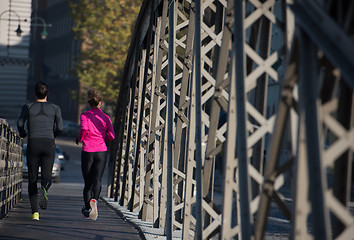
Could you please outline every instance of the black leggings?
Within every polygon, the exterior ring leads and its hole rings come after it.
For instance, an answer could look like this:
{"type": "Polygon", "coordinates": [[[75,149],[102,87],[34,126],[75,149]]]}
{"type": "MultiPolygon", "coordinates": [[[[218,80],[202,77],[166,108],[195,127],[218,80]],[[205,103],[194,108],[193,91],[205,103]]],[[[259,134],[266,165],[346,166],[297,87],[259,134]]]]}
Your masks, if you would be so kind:
{"type": "Polygon", "coordinates": [[[89,202],[92,198],[98,200],[101,190],[102,186],[101,182],[106,163],[106,151],[102,152],[88,152],[82,151],[81,156],[81,167],[85,185],[83,192],[83,196],[86,210],[90,208],[89,202]]]}
{"type": "Polygon", "coordinates": [[[55,152],[55,143],[54,139],[30,139],[27,146],[27,155],[28,177],[28,190],[32,211],[32,213],[38,212],[37,186],[39,167],[41,167],[41,185],[48,191],[52,183],[51,179],[52,177],[52,170],[54,162],[55,152]]]}

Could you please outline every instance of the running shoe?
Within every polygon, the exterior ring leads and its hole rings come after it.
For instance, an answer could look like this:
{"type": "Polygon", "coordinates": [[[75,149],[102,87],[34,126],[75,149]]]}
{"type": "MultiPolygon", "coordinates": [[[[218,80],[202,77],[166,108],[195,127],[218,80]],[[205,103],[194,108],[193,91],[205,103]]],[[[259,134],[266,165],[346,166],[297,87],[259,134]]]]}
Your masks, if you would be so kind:
{"type": "Polygon", "coordinates": [[[48,198],[46,189],[42,186],[39,189],[39,205],[41,209],[47,209],[48,198]]]}
{"type": "Polygon", "coordinates": [[[34,220],[39,221],[39,213],[37,212],[33,212],[35,213],[31,214],[30,218],[32,219],[30,220],[34,220]]]}
{"type": "Polygon", "coordinates": [[[90,219],[90,215],[91,209],[87,210],[85,207],[85,205],[82,209],[82,211],[81,211],[83,215],[86,219],[90,219]]]}
{"type": "Polygon", "coordinates": [[[92,220],[96,220],[98,216],[97,201],[98,200],[92,199],[90,201],[91,213],[90,211],[89,215],[92,220]]]}

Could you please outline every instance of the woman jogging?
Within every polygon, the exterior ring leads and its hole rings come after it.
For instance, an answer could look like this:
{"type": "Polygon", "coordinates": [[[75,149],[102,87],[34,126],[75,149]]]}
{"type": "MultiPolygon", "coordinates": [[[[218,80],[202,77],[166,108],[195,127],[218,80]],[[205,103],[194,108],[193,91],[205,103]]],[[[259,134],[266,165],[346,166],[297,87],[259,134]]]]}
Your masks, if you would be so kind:
{"type": "Polygon", "coordinates": [[[39,220],[39,208],[46,209],[48,200],[47,193],[52,183],[52,170],[54,162],[56,148],[54,138],[63,130],[63,126],[60,107],[47,101],[48,92],[48,88],[46,84],[42,82],[38,82],[35,86],[35,95],[37,100],[22,107],[21,113],[17,123],[17,127],[20,135],[23,139],[28,135],[27,155],[28,177],[28,190],[32,211],[31,220],[39,220]],[[37,190],[37,184],[39,168],[41,166],[41,187],[37,190]],[[25,127],[27,121],[28,133],[26,132],[25,127]],[[38,190],[40,197],[38,200],[38,190]]]}
{"type": "Polygon", "coordinates": [[[94,88],[87,91],[88,102],[90,106],[90,110],[81,114],[80,119],[80,123],[81,127],[79,136],[76,143],[83,141],[81,157],[81,167],[85,185],[83,191],[84,206],[82,209],[82,214],[88,219],[96,220],[98,216],[97,203],[102,187],[101,181],[104,170],[105,169],[107,148],[105,141],[112,141],[115,137],[113,127],[110,118],[100,109],[101,105],[101,97],[99,92],[94,88]]]}

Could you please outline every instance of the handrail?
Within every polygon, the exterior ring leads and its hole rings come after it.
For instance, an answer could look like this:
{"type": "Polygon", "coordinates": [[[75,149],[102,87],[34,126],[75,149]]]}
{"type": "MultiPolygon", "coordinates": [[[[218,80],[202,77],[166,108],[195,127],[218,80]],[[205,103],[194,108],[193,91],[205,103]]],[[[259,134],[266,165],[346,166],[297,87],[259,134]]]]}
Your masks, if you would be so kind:
{"type": "Polygon", "coordinates": [[[18,132],[12,129],[5,119],[0,118],[0,210],[0,219],[4,218],[8,213],[18,202],[21,197],[22,189],[22,182],[23,178],[22,173],[22,149],[23,141],[18,132]]]}

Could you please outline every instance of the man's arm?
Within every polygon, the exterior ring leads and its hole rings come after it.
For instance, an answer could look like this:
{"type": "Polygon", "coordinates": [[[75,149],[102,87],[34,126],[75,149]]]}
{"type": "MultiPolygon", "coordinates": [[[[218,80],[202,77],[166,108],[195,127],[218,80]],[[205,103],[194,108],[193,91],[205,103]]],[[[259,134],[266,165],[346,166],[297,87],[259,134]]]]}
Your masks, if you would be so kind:
{"type": "Polygon", "coordinates": [[[27,134],[25,130],[25,124],[28,118],[28,107],[25,105],[24,105],[21,110],[21,112],[19,118],[17,122],[17,126],[20,136],[20,137],[24,138],[28,135],[27,134]]]}

